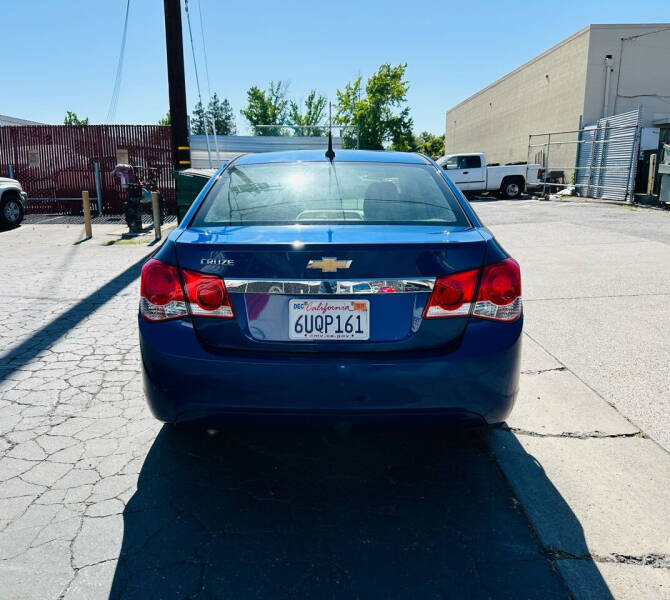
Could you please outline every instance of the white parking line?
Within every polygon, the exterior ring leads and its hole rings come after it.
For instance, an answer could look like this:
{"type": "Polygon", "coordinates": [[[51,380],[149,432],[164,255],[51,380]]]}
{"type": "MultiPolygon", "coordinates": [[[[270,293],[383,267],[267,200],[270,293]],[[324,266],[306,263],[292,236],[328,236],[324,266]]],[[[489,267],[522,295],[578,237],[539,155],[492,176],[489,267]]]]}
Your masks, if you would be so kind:
{"type": "Polygon", "coordinates": [[[63,216],[59,215],[58,216],[47,218],[35,222],[32,224],[42,224],[51,221],[59,219],[63,218],[61,217],[63,216]]]}

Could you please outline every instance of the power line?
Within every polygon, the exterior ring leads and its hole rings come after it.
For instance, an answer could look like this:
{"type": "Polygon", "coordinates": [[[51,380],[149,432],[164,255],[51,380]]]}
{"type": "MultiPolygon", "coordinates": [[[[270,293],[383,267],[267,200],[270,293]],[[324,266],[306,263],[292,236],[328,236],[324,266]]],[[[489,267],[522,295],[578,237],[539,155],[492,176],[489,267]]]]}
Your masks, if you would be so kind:
{"type": "MultiPolygon", "coordinates": [[[[185,0],[185,9],[189,34],[190,43],[192,52],[197,89],[200,105],[204,112],[204,107],[202,103],[202,99],[200,86],[195,52],[194,47],[188,2],[188,0],[185,0]]],[[[205,114],[205,134],[209,163],[209,167],[213,168],[211,155],[211,151],[207,126],[206,111],[205,114]]]]}
{"type": "Polygon", "coordinates": [[[130,0],[127,0],[125,14],[121,45],[117,66],[113,90],[106,118],[106,123],[113,123],[114,121],[120,93],[121,81],[127,34],[129,15],[129,10],[130,0]]]}
{"type": "MultiPolygon", "coordinates": [[[[198,7],[200,24],[201,36],[203,50],[207,87],[210,105],[212,101],[212,97],[208,67],[208,63],[205,40],[201,4],[201,0],[198,0],[198,7]]],[[[219,152],[217,135],[216,124],[213,115],[210,114],[210,118],[214,139],[217,161],[219,161],[219,152]]]]}
{"type": "Polygon", "coordinates": [[[649,35],[652,35],[661,32],[670,30],[670,27],[665,27],[660,29],[642,33],[637,35],[628,36],[628,37],[621,38],[622,41],[627,41],[635,39],[649,35]]]}
{"type": "Polygon", "coordinates": [[[620,43],[619,64],[618,68],[614,104],[614,112],[616,112],[617,102],[618,98],[628,96],[623,96],[619,94],[620,81],[623,62],[624,46],[624,42],[631,41],[643,37],[670,30],[670,27],[665,27],[663,28],[646,32],[636,35],[620,38],[620,43]]]}

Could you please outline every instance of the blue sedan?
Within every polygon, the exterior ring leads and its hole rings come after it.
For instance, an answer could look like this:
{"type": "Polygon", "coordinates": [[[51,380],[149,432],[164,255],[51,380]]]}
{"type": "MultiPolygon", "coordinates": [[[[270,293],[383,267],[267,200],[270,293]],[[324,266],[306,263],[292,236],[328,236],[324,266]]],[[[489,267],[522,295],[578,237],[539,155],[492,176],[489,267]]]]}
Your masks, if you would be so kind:
{"type": "Polygon", "coordinates": [[[512,408],[518,388],[522,322],[520,268],[482,224],[461,193],[434,162],[420,154],[340,150],[330,160],[323,151],[312,150],[244,155],[229,162],[208,182],[181,223],[142,269],[139,327],[146,396],[154,416],[167,423],[193,422],[211,427],[236,421],[333,418],[350,420],[397,416],[490,424],[502,423],[512,408]]]}

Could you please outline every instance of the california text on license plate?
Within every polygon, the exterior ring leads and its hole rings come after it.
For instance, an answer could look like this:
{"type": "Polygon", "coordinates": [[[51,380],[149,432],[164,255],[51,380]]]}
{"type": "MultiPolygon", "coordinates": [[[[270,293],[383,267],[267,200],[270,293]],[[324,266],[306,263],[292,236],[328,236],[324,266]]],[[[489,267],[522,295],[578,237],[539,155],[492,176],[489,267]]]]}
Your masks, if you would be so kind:
{"type": "Polygon", "coordinates": [[[290,299],[289,304],[289,337],[293,340],[369,340],[369,300],[320,300],[290,299]]]}

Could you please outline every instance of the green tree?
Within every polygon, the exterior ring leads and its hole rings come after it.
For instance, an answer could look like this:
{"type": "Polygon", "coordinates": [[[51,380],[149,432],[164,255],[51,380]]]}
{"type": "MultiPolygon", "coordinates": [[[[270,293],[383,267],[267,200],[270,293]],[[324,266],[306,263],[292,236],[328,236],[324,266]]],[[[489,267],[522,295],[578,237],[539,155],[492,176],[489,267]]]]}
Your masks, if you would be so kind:
{"type": "Polygon", "coordinates": [[[325,110],[327,102],[325,97],[317,94],[316,90],[311,90],[304,104],[304,113],[302,113],[300,107],[297,102],[291,100],[287,119],[289,124],[295,127],[294,133],[298,136],[318,136],[323,135],[323,127],[318,127],[323,124],[325,110]]]}
{"type": "Polygon", "coordinates": [[[169,126],[172,124],[171,121],[171,116],[170,111],[168,111],[165,116],[158,121],[158,125],[169,126]]]}
{"type": "Polygon", "coordinates": [[[410,111],[409,107],[405,107],[398,115],[388,117],[388,128],[391,141],[391,149],[399,151],[403,151],[407,152],[416,151],[416,145],[413,133],[413,121],[410,115],[410,111]]]}
{"type": "MultiPolygon", "coordinates": [[[[360,76],[352,82],[346,84],[344,91],[337,90],[337,105],[335,119],[336,123],[351,127],[343,131],[343,146],[346,148],[356,148],[357,136],[354,130],[356,126],[360,127],[365,118],[365,110],[366,106],[361,99],[362,91],[362,79],[360,76]]],[[[363,148],[367,147],[360,145],[363,148]]]]}
{"type": "Polygon", "coordinates": [[[88,125],[89,121],[88,117],[81,119],[73,112],[68,110],[64,119],[64,125],[72,125],[79,126],[88,125]]]}
{"type": "Polygon", "coordinates": [[[190,130],[192,134],[196,135],[200,135],[205,134],[205,125],[207,117],[207,114],[200,100],[196,105],[190,118],[190,130]]]}
{"type": "Polygon", "coordinates": [[[213,134],[215,126],[217,135],[234,135],[236,132],[236,125],[232,107],[227,99],[221,100],[215,92],[205,110],[200,100],[196,105],[190,118],[190,130],[193,135],[213,134]]]}
{"type": "Polygon", "coordinates": [[[366,82],[364,95],[361,76],[346,85],[343,91],[337,90],[337,105],[336,120],[340,125],[351,126],[343,135],[345,147],[356,147],[356,126],[359,132],[360,147],[364,149],[383,149],[387,143],[395,150],[414,150],[415,142],[412,132],[413,122],[408,107],[400,108],[405,104],[409,83],[404,79],[407,63],[392,66],[385,62],[366,82]]]}
{"type": "Polygon", "coordinates": [[[212,131],[212,123],[214,124],[216,135],[232,135],[236,134],[236,128],[235,119],[232,107],[227,99],[220,100],[218,96],[215,92],[209,102],[207,111],[208,125],[209,131],[212,131]]]}
{"type": "Polygon", "coordinates": [[[445,142],[444,137],[431,134],[427,131],[422,131],[417,137],[415,142],[418,151],[430,157],[438,157],[443,155],[445,151],[445,142]]]}
{"type": "Polygon", "coordinates": [[[247,107],[240,111],[252,127],[253,135],[279,135],[282,127],[271,128],[258,126],[263,125],[276,125],[281,126],[286,123],[288,106],[289,102],[286,96],[288,85],[279,80],[278,82],[271,82],[267,90],[262,90],[256,86],[252,86],[247,92],[248,102],[247,107]]]}

